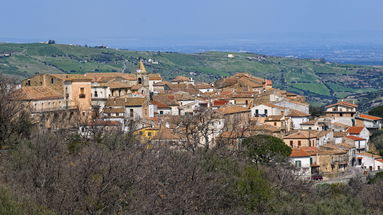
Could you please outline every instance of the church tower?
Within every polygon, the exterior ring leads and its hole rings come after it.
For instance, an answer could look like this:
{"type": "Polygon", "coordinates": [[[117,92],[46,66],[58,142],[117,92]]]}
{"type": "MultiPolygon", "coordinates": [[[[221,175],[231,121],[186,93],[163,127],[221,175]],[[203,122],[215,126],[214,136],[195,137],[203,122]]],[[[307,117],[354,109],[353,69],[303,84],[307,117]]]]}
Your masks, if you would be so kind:
{"type": "Polygon", "coordinates": [[[138,64],[138,67],[136,71],[137,83],[139,85],[141,85],[141,93],[145,95],[149,95],[149,74],[146,70],[144,64],[142,60],[140,60],[138,64]]]}

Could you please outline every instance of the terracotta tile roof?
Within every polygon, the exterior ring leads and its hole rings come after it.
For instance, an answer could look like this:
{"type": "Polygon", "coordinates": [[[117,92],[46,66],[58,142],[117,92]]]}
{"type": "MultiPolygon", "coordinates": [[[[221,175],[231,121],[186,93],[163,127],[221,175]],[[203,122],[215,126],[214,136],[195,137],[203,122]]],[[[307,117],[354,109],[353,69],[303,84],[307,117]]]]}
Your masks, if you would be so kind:
{"type": "Polygon", "coordinates": [[[338,144],[338,145],[343,148],[350,149],[355,148],[355,145],[353,144],[343,143],[342,143],[338,144]]]}
{"type": "Polygon", "coordinates": [[[290,111],[288,115],[290,117],[309,117],[310,115],[296,110],[290,109],[290,111]]]}
{"type": "Polygon", "coordinates": [[[231,97],[234,98],[253,98],[254,96],[254,92],[242,91],[238,91],[234,93],[233,93],[231,97]]]}
{"type": "Polygon", "coordinates": [[[133,90],[138,90],[143,86],[139,84],[135,84],[137,85],[134,85],[130,88],[133,90]]]}
{"type": "Polygon", "coordinates": [[[310,154],[303,150],[298,148],[294,148],[293,150],[292,148],[292,151],[290,155],[290,157],[310,157],[310,154]]]}
{"type": "Polygon", "coordinates": [[[103,111],[105,113],[124,113],[125,111],[125,109],[123,108],[104,108],[103,111]]]}
{"type": "Polygon", "coordinates": [[[361,113],[358,117],[363,119],[374,120],[382,120],[382,118],[370,115],[362,114],[361,113]]]}
{"type": "Polygon", "coordinates": [[[315,125],[317,122],[317,120],[309,120],[311,121],[301,123],[301,125],[315,125]]]}
{"type": "Polygon", "coordinates": [[[146,100],[146,98],[109,98],[107,101],[105,106],[143,106],[146,100]]]}
{"type": "Polygon", "coordinates": [[[148,75],[149,79],[150,80],[162,80],[161,75],[159,74],[150,74],[148,75]]]}
{"type": "Polygon", "coordinates": [[[265,121],[279,121],[284,120],[282,118],[284,117],[281,115],[271,115],[267,117],[266,117],[265,121]]]}
{"type": "Polygon", "coordinates": [[[319,149],[316,147],[300,147],[299,149],[303,150],[304,151],[310,155],[313,156],[311,155],[316,155],[318,153],[319,149]]]}
{"type": "Polygon", "coordinates": [[[359,141],[364,140],[366,139],[355,136],[347,136],[345,137],[354,141],[359,141]]]}
{"type": "Polygon", "coordinates": [[[266,80],[265,83],[267,85],[272,85],[272,80],[266,80]]]}
{"type": "Polygon", "coordinates": [[[161,102],[157,101],[152,101],[150,102],[158,107],[156,108],[169,108],[171,107],[161,102]]]}
{"type": "Polygon", "coordinates": [[[62,99],[65,97],[64,96],[56,91],[49,87],[43,86],[26,86],[28,87],[23,87],[13,92],[13,95],[14,99],[23,101],[36,100],[43,100],[58,99],[62,99]]]}
{"type": "Polygon", "coordinates": [[[326,106],[326,108],[336,106],[342,106],[351,107],[355,108],[359,106],[358,105],[343,101],[339,102],[337,102],[337,103],[326,106]]]}
{"type": "Polygon", "coordinates": [[[179,106],[179,105],[176,100],[175,97],[175,95],[171,94],[163,94],[159,95],[155,95],[151,98],[153,98],[153,101],[157,101],[164,104],[168,106],[179,106]]]}
{"type": "Polygon", "coordinates": [[[340,145],[332,144],[326,144],[319,147],[318,155],[335,155],[344,154],[349,153],[347,152],[349,151],[342,148],[338,146],[340,145]]]}
{"type": "Polygon", "coordinates": [[[365,152],[360,152],[362,153],[358,153],[357,156],[374,157],[372,158],[378,159],[382,159],[382,157],[378,155],[375,155],[371,153],[365,152]]]}
{"type": "Polygon", "coordinates": [[[106,85],[112,89],[126,88],[130,88],[131,87],[127,82],[123,82],[115,81],[113,82],[107,83],[106,85]]]}
{"type": "Polygon", "coordinates": [[[137,78],[136,75],[132,74],[116,72],[112,72],[110,73],[88,73],[84,74],[84,76],[90,78],[94,79],[100,77],[102,77],[107,78],[105,77],[112,78],[122,78],[126,80],[134,81],[138,79],[137,78]]]}
{"type": "Polygon", "coordinates": [[[284,137],[283,139],[308,139],[317,138],[321,132],[317,131],[301,130],[299,131],[298,131],[294,133],[284,137]]]}
{"type": "Polygon", "coordinates": [[[226,115],[227,114],[242,113],[246,112],[250,112],[249,108],[247,108],[239,106],[225,106],[220,108],[219,107],[218,112],[220,112],[226,115]]]}
{"type": "Polygon", "coordinates": [[[347,125],[342,123],[336,122],[332,123],[333,125],[339,127],[344,128],[348,128],[351,127],[347,125]]]}
{"type": "Polygon", "coordinates": [[[93,79],[91,78],[83,76],[85,75],[80,74],[49,74],[52,76],[65,81],[90,81],[93,79]]]}
{"type": "Polygon", "coordinates": [[[351,134],[360,134],[360,133],[364,128],[365,127],[360,127],[352,126],[354,127],[349,127],[347,130],[348,133],[351,134]]]}
{"type": "Polygon", "coordinates": [[[198,89],[208,89],[213,88],[211,84],[205,83],[199,83],[195,84],[195,87],[198,89]]]}
{"type": "Polygon", "coordinates": [[[239,79],[238,82],[241,86],[249,87],[254,88],[262,88],[263,86],[262,81],[260,84],[259,82],[257,83],[253,81],[246,77],[243,77],[239,79]]]}
{"type": "Polygon", "coordinates": [[[191,95],[195,95],[200,94],[200,91],[193,86],[194,85],[188,84],[166,84],[170,89],[170,90],[174,92],[178,92],[180,91],[189,93],[191,95]]]}
{"type": "Polygon", "coordinates": [[[218,106],[222,106],[227,104],[230,102],[226,100],[214,100],[212,105],[216,107],[218,106]]]}
{"type": "Polygon", "coordinates": [[[383,159],[376,159],[376,161],[383,163],[383,159]]]}

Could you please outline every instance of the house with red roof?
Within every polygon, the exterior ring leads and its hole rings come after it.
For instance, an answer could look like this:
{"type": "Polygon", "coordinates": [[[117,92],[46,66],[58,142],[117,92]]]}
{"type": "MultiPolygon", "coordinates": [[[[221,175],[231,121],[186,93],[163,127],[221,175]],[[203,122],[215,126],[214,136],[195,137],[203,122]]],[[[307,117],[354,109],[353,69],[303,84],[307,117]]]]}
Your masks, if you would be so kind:
{"type": "Polygon", "coordinates": [[[343,138],[345,142],[356,147],[357,152],[361,152],[368,151],[368,145],[366,139],[356,136],[346,136],[343,138]]]}
{"type": "Polygon", "coordinates": [[[294,148],[293,150],[292,148],[292,153],[290,155],[290,159],[289,159],[292,164],[296,168],[294,172],[296,175],[303,179],[309,180],[311,177],[311,155],[305,151],[299,148],[294,148]]]}
{"type": "Polygon", "coordinates": [[[355,124],[355,120],[354,118],[357,112],[357,109],[358,105],[344,101],[341,101],[334,104],[329,105],[325,107],[325,116],[333,119],[333,122],[337,122],[345,124],[349,126],[354,126],[355,124]]]}
{"type": "MultiPolygon", "coordinates": [[[[354,126],[350,127],[345,131],[347,132],[349,136],[356,136],[362,138],[366,140],[366,145],[368,142],[370,137],[370,133],[366,127],[354,126]]],[[[367,149],[368,151],[368,148],[367,149]]]]}
{"type": "Polygon", "coordinates": [[[372,131],[377,130],[382,128],[382,123],[383,119],[382,118],[370,115],[362,114],[360,114],[355,117],[356,121],[356,125],[359,126],[363,126],[367,128],[368,130],[372,131]]]}
{"type": "Polygon", "coordinates": [[[365,152],[361,152],[361,153],[356,154],[356,158],[357,162],[356,161],[356,166],[367,170],[370,171],[375,171],[382,170],[383,168],[383,160],[381,156],[370,153],[365,152]]]}

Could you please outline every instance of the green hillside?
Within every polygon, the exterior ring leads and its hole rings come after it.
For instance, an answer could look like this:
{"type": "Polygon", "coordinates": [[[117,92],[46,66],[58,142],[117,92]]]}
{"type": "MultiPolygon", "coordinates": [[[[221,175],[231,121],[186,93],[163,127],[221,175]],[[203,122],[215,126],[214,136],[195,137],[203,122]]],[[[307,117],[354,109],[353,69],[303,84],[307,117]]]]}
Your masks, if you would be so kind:
{"type": "Polygon", "coordinates": [[[249,53],[233,53],[235,58],[228,58],[226,52],[209,52],[193,54],[185,54],[169,52],[150,52],[132,51],[103,48],[93,48],[69,45],[51,44],[16,44],[0,43],[0,72],[20,80],[39,73],[75,73],[98,72],[134,72],[138,59],[143,59],[148,70],[153,73],[159,73],[165,78],[169,79],[179,75],[184,75],[192,77],[198,81],[210,81],[239,72],[247,72],[257,76],[273,80],[274,86],[308,96],[313,103],[325,103],[337,98],[343,98],[358,93],[373,92],[383,88],[383,69],[376,67],[337,64],[316,60],[288,58],[265,56],[249,53]],[[159,64],[149,63],[149,59],[155,60],[159,64]]]}

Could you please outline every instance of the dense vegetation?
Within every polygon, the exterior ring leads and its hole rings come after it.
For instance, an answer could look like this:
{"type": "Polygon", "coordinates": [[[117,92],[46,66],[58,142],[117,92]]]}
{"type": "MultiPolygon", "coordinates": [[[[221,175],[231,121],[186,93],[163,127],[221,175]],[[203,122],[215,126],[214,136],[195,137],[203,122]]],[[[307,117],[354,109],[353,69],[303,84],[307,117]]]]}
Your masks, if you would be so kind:
{"type": "MultiPolygon", "coordinates": [[[[199,148],[176,150],[165,145],[150,145],[137,142],[131,132],[125,134],[118,132],[105,132],[101,129],[94,133],[96,138],[86,138],[67,130],[52,131],[34,127],[28,114],[17,108],[9,109],[9,105],[19,107],[9,96],[9,87],[0,87],[0,107],[8,109],[10,113],[0,115],[1,122],[16,122],[0,127],[0,133],[9,134],[0,136],[3,149],[0,153],[0,214],[382,214],[383,180],[380,176],[371,178],[367,185],[357,178],[352,180],[349,185],[315,185],[310,182],[302,181],[292,173],[293,168],[287,159],[292,150],[279,139],[271,136],[261,135],[246,139],[238,149],[230,149],[223,143],[212,149],[199,148]],[[22,127],[19,122],[24,122],[22,127]]],[[[0,81],[0,86],[6,86],[0,81]]]]}
{"type": "Polygon", "coordinates": [[[190,54],[163,52],[145,52],[110,49],[100,47],[94,48],[55,44],[0,44],[0,72],[22,79],[38,73],[70,73],[134,71],[139,58],[146,60],[146,65],[151,73],[159,73],[166,78],[172,78],[178,75],[185,75],[193,77],[198,81],[210,81],[239,72],[248,72],[257,76],[273,80],[276,87],[284,89],[308,96],[313,103],[327,103],[336,98],[341,98],[358,93],[370,93],[383,88],[383,69],[376,67],[344,65],[328,63],[323,60],[312,60],[264,56],[250,53],[235,53],[233,58],[227,58],[228,53],[220,52],[210,52],[190,54]],[[159,63],[149,63],[149,58],[159,63]],[[12,54],[5,56],[1,54],[12,54]]]}

